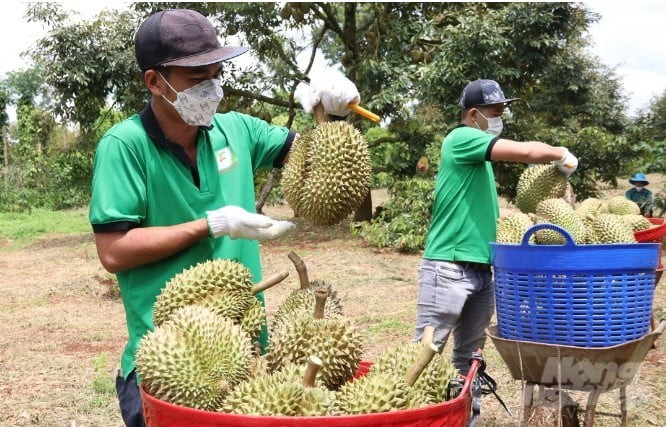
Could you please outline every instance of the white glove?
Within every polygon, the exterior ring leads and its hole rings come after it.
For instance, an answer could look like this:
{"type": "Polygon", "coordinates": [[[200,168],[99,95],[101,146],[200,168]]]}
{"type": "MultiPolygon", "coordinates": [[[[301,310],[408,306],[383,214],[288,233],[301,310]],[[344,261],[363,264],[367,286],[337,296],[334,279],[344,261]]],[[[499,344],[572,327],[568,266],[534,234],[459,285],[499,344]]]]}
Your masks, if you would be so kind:
{"type": "Polygon", "coordinates": [[[561,159],[550,162],[556,166],[562,173],[568,177],[577,169],[578,163],[578,159],[565,147],[560,147],[565,151],[561,159]]]}
{"type": "Polygon", "coordinates": [[[237,206],[225,206],[219,209],[206,212],[209,234],[216,238],[224,235],[228,235],[233,239],[239,238],[265,240],[275,238],[294,228],[294,224],[288,221],[276,221],[264,215],[249,212],[244,209],[237,206]]]}
{"type": "Polygon", "coordinates": [[[304,111],[311,114],[315,106],[321,102],[326,113],[337,116],[345,116],[349,114],[348,103],[360,103],[360,95],[355,85],[350,80],[337,70],[330,69],[323,72],[315,74],[310,77],[310,84],[301,83],[297,88],[295,95],[303,107],[304,111]]]}

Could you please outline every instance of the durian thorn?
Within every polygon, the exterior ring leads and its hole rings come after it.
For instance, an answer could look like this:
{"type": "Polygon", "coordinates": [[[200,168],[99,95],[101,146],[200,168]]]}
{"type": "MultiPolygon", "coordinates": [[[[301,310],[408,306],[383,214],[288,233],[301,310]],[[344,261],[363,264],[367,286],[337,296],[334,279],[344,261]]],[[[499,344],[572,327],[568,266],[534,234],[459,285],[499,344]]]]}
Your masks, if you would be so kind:
{"type": "Polygon", "coordinates": [[[283,271],[285,272],[278,273],[268,278],[253,286],[252,285],[251,291],[254,295],[258,294],[258,293],[270,288],[277,284],[281,282],[289,275],[289,271],[283,271]]]}
{"type": "Polygon", "coordinates": [[[423,336],[422,334],[421,342],[426,345],[434,342],[434,332],[435,330],[433,326],[429,325],[426,325],[424,329],[423,336]]]}
{"type": "Polygon", "coordinates": [[[428,344],[424,346],[417,360],[411,367],[407,373],[405,377],[405,381],[407,385],[412,386],[418,379],[422,372],[427,366],[430,362],[438,350],[436,346],[432,343],[428,343],[428,344]]]}
{"type": "Polygon", "coordinates": [[[324,312],[326,301],[328,297],[329,293],[327,288],[323,287],[318,287],[315,293],[315,298],[316,302],[313,317],[316,319],[324,319],[324,312]]]}
{"type": "Polygon", "coordinates": [[[302,382],[303,386],[306,387],[311,388],[315,386],[315,381],[317,374],[319,370],[322,365],[321,359],[317,356],[311,355],[308,360],[307,366],[302,382]]]}
{"type": "Polygon", "coordinates": [[[309,279],[306,265],[302,259],[295,252],[291,251],[288,255],[288,257],[292,262],[299,275],[300,289],[307,289],[309,286],[309,279]]]}

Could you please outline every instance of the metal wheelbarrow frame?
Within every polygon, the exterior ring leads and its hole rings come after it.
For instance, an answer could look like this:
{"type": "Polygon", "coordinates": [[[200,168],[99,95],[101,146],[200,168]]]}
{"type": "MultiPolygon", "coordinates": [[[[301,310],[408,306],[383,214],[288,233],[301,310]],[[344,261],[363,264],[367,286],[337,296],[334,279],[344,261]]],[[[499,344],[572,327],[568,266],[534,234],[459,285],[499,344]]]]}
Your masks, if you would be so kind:
{"type": "Polygon", "coordinates": [[[621,414],[622,426],[627,426],[626,393],[626,386],[632,381],[642,362],[656,340],[666,328],[666,320],[662,320],[655,329],[641,338],[614,346],[589,348],[513,340],[499,337],[497,326],[492,326],[486,329],[486,333],[492,340],[514,379],[527,382],[523,391],[525,408],[531,408],[534,385],[589,392],[586,408],[585,426],[593,427],[597,400],[601,393],[620,388],[621,414]]]}

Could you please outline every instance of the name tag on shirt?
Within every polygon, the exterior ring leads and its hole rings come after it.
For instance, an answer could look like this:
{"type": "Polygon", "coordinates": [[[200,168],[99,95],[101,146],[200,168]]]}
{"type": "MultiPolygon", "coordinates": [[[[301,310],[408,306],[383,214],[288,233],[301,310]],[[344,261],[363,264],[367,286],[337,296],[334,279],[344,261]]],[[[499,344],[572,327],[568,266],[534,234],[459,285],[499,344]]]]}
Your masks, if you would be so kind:
{"type": "Polygon", "coordinates": [[[225,173],[232,169],[237,163],[238,159],[229,147],[225,147],[215,152],[215,156],[219,173],[225,173]]]}

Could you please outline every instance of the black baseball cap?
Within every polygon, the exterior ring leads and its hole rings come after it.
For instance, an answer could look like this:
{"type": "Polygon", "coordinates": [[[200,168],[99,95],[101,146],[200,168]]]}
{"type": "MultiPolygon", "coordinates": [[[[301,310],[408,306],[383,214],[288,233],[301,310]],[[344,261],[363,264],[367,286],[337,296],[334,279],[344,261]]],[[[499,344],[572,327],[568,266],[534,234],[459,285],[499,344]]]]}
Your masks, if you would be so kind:
{"type": "Polygon", "coordinates": [[[185,9],[170,9],[155,13],[147,18],[139,27],[135,36],[135,51],[137,60],[142,71],[152,68],[163,66],[177,66],[192,67],[212,64],[233,58],[246,52],[247,47],[222,46],[219,41],[214,27],[207,18],[197,11],[185,9]]]}
{"type": "Polygon", "coordinates": [[[459,105],[461,109],[466,109],[479,106],[486,106],[498,104],[505,104],[521,99],[519,98],[506,98],[502,90],[496,81],[487,79],[479,79],[469,83],[463,90],[460,96],[459,105]]]}

